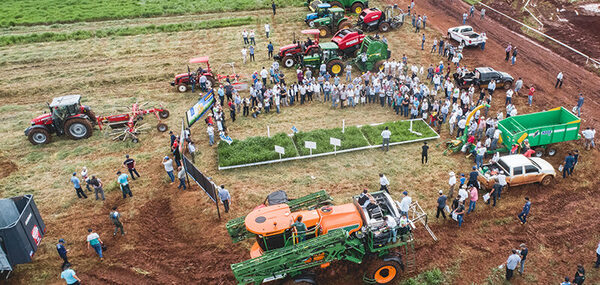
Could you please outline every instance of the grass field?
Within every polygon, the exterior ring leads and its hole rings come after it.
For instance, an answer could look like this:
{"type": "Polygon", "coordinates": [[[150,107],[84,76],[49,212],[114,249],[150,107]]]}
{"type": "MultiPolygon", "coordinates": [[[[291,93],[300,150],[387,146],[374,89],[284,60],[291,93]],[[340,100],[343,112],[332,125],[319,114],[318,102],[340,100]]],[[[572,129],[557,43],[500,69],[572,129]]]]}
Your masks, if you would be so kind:
{"type": "Polygon", "coordinates": [[[330,138],[333,137],[341,140],[341,146],[336,148],[339,150],[357,148],[369,145],[359,128],[355,127],[346,127],[343,134],[341,128],[317,130],[306,132],[300,132],[294,135],[294,140],[299,148],[300,155],[308,155],[311,151],[303,146],[305,146],[305,141],[311,141],[316,142],[317,148],[312,151],[313,154],[332,152],[334,151],[334,146],[330,144],[330,138]]]}

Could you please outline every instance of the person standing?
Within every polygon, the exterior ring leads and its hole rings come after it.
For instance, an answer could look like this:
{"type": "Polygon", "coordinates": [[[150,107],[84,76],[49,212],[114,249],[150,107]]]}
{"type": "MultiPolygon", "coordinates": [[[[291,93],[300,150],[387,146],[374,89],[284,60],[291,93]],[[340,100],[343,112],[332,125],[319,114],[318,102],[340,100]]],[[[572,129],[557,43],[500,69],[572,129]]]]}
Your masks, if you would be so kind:
{"type": "Polygon", "coordinates": [[[380,191],[386,191],[389,195],[389,187],[390,183],[386,176],[382,173],[379,174],[380,186],[380,191]]]}
{"type": "Polygon", "coordinates": [[[89,173],[87,167],[84,166],[82,169],[81,174],[80,172],[83,182],[85,182],[86,187],[89,192],[93,192],[92,191],[90,187],[89,181],[90,181],[89,173]]]}
{"type": "Polygon", "coordinates": [[[255,53],[254,47],[255,46],[251,45],[248,47],[249,57],[250,61],[255,61],[255,55],[254,57],[255,53]]]}
{"type": "Polygon", "coordinates": [[[470,212],[474,212],[478,198],[478,191],[477,187],[473,186],[472,186],[470,190],[470,201],[469,208],[467,212],[468,215],[470,212]]]}
{"type": "Polygon", "coordinates": [[[456,214],[459,227],[461,227],[462,226],[465,209],[465,208],[464,204],[458,202],[458,199],[455,199],[458,205],[456,207],[453,211],[454,214],[456,214]]]}
{"type": "Polygon", "coordinates": [[[531,85],[531,86],[528,93],[528,102],[529,106],[532,106],[532,102],[534,93],[536,90],[534,86],[535,85],[531,85]]]}
{"type": "Polygon", "coordinates": [[[87,246],[88,250],[91,246],[93,248],[100,258],[101,261],[103,261],[103,256],[102,247],[103,243],[98,234],[96,233],[90,228],[88,231],[87,242],[87,246]]]}
{"type": "Polygon", "coordinates": [[[173,160],[171,159],[167,156],[166,155],[163,159],[162,163],[164,166],[164,168],[168,175],[171,181],[171,183],[174,183],[175,179],[174,173],[173,160]]]}
{"type": "Polygon", "coordinates": [[[59,255],[63,261],[61,268],[64,268],[65,266],[65,265],[69,264],[67,254],[69,250],[64,246],[65,242],[65,240],[61,238],[61,239],[58,240],[58,244],[56,245],[57,249],[57,251],[59,255]]]}
{"type": "Polygon", "coordinates": [[[577,109],[578,117],[581,117],[581,108],[584,103],[584,98],[582,94],[583,93],[579,93],[579,95],[576,108],[577,109]]]}
{"type": "Polygon", "coordinates": [[[386,126],[384,130],[383,130],[381,134],[382,138],[382,150],[386,151],[386,153],[389,149],[389,144],[391,135],[391,131],[388,130],[390,129],[386,126]]]}
{"type": "Polygon", "coordinates": [[[512,54],[511,65],[514,65],[516,61],[517,53],[518,55],[518,50],[516,46],[514,48],[513,46],[512,54]]]}
{"type": "Polygon", "coordinates": [[[508,61],[509,60],[512,49],[512,46],[510,42],[509,42],[508,46],[505,49],[505,61],[508,61]]]}
{"type": "Polygon", "coordinates": [[[74,270],[70,268],[70,264],[66,264],[63,268],[63,270],[61,273],[60,277],[65,280],[66,284],[71,285],[79,285],[81,281],[76,274],[74,270]]]}
{"type": "Polygon", "coordinates": [[[592,128],[588,127],[583,131],[581,133],[585,140],[584,143],[584,147],[586,150],[590,150],[590,148],[594,148],[595,147],[595,143],[594,140],[596,131],[595,128],[592,128]]]}
{"type": "Polygon", "coordinates": [[[251,30],[249,34],[250,42],[250,44],[254,46],[256,45],[255,38],[255,34],[254,30],[251,30]]]}
{"type": "Polygon", "coordinates": [[[246,64],[247,60],[247,50],[245,46],[241,49],[241,52],[243,60],[243,64],[246,64]]]}
{"type": "MultiPolygon", "coordinates": [[[[125,157],[126,157],[126,159],[123,164],[125,166],[126,166],[131,176],[132,180],[135,180],[135,178],[134,174],[136,174],[139,179],[140,176],[136,169],[136,163],[134,159],[132,158],[127,154],[125,157]]],[[[172,142],[171,146],[173,144],[172,142]]]]}
{"type": "Polygon", "coordinates": [[[117,181],[120,185],[121,191],[122,189],[123,199],[127,198],[127,194],[129,194],[130,197],[132,197],[132,193],[128,182],[128,175],[119,171],[115,174],[117,174],[117,181]]]}
{"type": "Polygon", "coordinates": [[[583,266],[584,265],[578,264],[577,266],[577,270],[574,277],[573,282],[574,284],[581,285],[584,283],[585,279],[585,270],[583,266]]]}
{"type": "Polygon", "coordinates": [[[296,218],[296,222],[295,222],[289,227],[294,228],[294,229],[298,238],[298,242],[301,242],[305,240],[305,235],[307,231],[307,229],[306,225],[302,222],[302,218],[304,218],[300,215],[296,218]]]}
{"type": "Polygon", "coordinates": [[[503,170],[500,170],[500,171],[497,177],[498,184],[500,185],[499,191],[497,193],[497,197],[500,198],[501,198],[501,191],[508,187],[507,181],[506,178],[507,178],[503,170]]]}
{"type": "Polygon", "coordinates": [[[436,218],[439,218],[440,212],[445,220],[446,218],[445,212],[444,210],[446,206],[447,199],[447,195],[443,195],[443,190],[439,190],[439,198],[438,196],[437,202],[438,206],[437,207],[436,218]]]}
{"type": "Polygon", "coordinates": [[[266,35],[267,40],[269,37],[270,30],[270,26],[267,22],[264,26],[265,31],[266,35]]]}
{"type": "Polygon", "coordinates": [[[400,203],[400,214],[408,218],[408,212],[410,208],[410,206],[412,202],[412,198],[409,196],[407,191],[405,191],[401,194],[403,194],[403,197],[400,203]]]}
{"type": "Polygon", "coordinates": [[[519,95],[519,90],[521,89],[523,85],[523,81],[521,77],[519,77],[517,81],[515,83],[515,87],[514,92],[515,90],[516,95],[519,95]]]}
{"type": "Polygon", "coordinates": [[[497,199],[498,199],[498,192],[500,192],[502,187],[498,182],[499,181],[496,181],[493,186],[491,192],[489,192],[490,196],[486,204],[488,204],[489,205],[491,200],[493,200],[493,206],[495,207],[497,199]]]}
{"type": "Polygon", "coordinates": [[[424,46],[426,39],[425,35],[423,32],[422,37],[421,50],[424,50],[424,46]]]}
{"type": "Polygon", "coordinates": [[[449,189],[448,198],[451,199],[453,198],[454,189],[457,182],[457,179],[455,174],[452,170],[450,173],[449,171],[449,179],[448,183],[449,185],[449,189]]]}
{"type": "Polygon", "coordinates": [[[427,142],[424,142],[422,146],[422,150],[421,159],[422,164],[427,163],[428,163],[428,153],[429,145],[428,147],[427,142]]]}
{"type": "Polygon", "coordinates": [[[70,180],[72,182],[77,194],[78,198],[87,198],[87,196],[83,190],[82,190],[79,178],[77,177],[77,173],[75,172],[74,171],[70,180]]]}
{"type": "Polygon", "coordinates": [[[523,225],[526,223],[526,220],[530,210],[531,202],[529,201],[529,197],[525,197],[525,200],[526,202],[523,208],[521,213],[518,216],[519,219],[523,225]]]}
{"type": "Polygon", "coordinates": [[[93,174],[90,180],[90,185],[92,185],[94,189],[96,201],[97,200],[99,199],[99,193],[102,198],[103,202],[105,199],[105,197],[103,189],[103,184],[101,180],[94,175],[93,174]]]}
{"type": "Polygon", "coordinates": [[[187,146],[188,150],[188,152],[190,155],[193,163],[195,163],[196,150],[195,143],[194,145],[193,141],[190,141],[187,146]]]}
{"type": "Polygon", "coordinates": [[[563,178],[566,178],[567,174],[569,176],[572,174],[571,171],[574,166],[574,158],[572,154],[572,152],[568,152],[568,154],[565,158],[563,168],[563,178]]]}
{"type": "Polygon", "coordinates": [[[121,231],[121,235],[125,235],[125,233],[123,225],[121,221],[120,222],[121,215],[117,210],[117,206],[113,207],[111,213],[110,211],[109,217],[111,221],[115,227],[114,231],[113,236],[117,236],[116,235],[119,230],[121,231]]]}
{"type": "Polygon", "coordinates": [[[177,188],[180,189],[183,187],[183,190],[186,190],[186,173],[184,169],[180,166],[178,168],[178,172],[177,176],[179,180],[179,184],[177,188]]]}
{"type": "Polygon", "coordinates": [[[560,285],[571,285],[571,282],[569,282],[570,278],[569,277],[565,277],[564,279],[565,281],[560,283],[560,285]]]}
{"type": "Polygon", "coordinates": [[[462,25],[466,25],[466,22],[468,15],[465,11],[465,13],[463,13],[462,18],[462,25]]]}
{"type": "Polygon", "coordinates": [[[272,1],[272,5],[270,6],[272,6],[273,16],[277,15],[276,14],[276,5],[274,1],[272,1]]]}
{"type": "Polygon", "coordinates": [[[516,249],[512,249],[512,253],[508,258],[505,264],[506,268],[506,280],[510,280],[513,276],[514,271],[521,260],[520,256],[518,254],[516,249]]]}
{"type": "Polygon", "coordinates": [[[480,12],[481,17],[480,18],[482,21],[484,19],[485,15],[485,8],[482,8],[480,12]]]}
{"type": "Polygon", "coordinates": [[[473,17],[474,16],[475,8],[473,4],[472,4],[470,8],[470,17],[473,17]]]}
{"type": "Polygon", "coordinates": [[[214,142],[214,126],[213,128],[212,124],[208,124],[207,129],[207,133],[209,137],[209,145],[212,146],[213,146],[214,142]]]}
{"type": "Polygon", "coordinates": [[[223,204],[224,205],[225,213],[228,213],[230,209],[231,201],[231,197],[229,191],[224,187],[226,186],[222,185],[218,188],[218,194],[219,198],[223,204]]]}
{"type": "Polygon", "coordinates": [[[563,83],[563,76],[564,76],[562,71],[560,71],[557,76],[556,79],[557,79],[556,81],[555,88],[561,88],[563,83]]]}
{"type": "Polygon", "coordinates": [[[269,59],[273,57],[273,53],[274,47],[270,41],[268,45],[267,44],[268,53],[268,57],[269,59]]]}
{"type": "Polygon", "coordinates": [[[521,258],[520,265],[519,274],[522,275],[524,271],[524,265],[526,258],[528,254],[528,249],[525,243],[521,243],[520,245],[520,249],[519,253],[521,258]]]}

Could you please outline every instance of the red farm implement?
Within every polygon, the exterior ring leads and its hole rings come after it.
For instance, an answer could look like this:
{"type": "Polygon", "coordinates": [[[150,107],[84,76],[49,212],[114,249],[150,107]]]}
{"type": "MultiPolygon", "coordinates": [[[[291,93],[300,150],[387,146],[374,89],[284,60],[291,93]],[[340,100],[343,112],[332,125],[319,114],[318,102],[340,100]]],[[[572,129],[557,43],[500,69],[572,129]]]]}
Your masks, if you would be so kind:
{"type": "Polygon", "coordinates": [[[111,135],[114,140],[119,140],[124,141],[130,138],[132,142],[138,142],[139,140],[138,135],[150,128],[142,122],[146,114],[154,114],[158,121],[156,128],[159,132],[164,132],[168,130],[168,126],[161,120],[169,117],[169,111],[161,107],[159,108],[142,109],[139,104],[135,103],[133,105],[128,113],[106,116],[97,116],[97,122],[100,129],[105,125],[108,125],[112,130],[111,135]]]}

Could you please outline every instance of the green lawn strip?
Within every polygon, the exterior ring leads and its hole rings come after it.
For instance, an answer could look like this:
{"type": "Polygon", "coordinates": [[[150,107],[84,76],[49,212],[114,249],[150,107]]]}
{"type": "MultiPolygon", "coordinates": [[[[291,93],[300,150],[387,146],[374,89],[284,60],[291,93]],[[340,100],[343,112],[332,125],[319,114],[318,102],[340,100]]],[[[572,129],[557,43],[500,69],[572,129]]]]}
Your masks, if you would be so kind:
{"type": "Polygon", "coordinates": [[[409,132],[410,122],[408,121],[389,122],[379,125],[373,126],[367,125],[361,127],[361,130],[371,145],[376,145],[382,143],[381,133],[387,125],[392,134],[390,139],[390,143],[400,142],[436,136],[436,134],[424,122],[419,120],[420,121],[413,121],[413,131],[420,132],[422,136],[409,132]]]}
{"type": "Polygon", "coordinates": [[[369,145],[358,128],[356,127],[346,127],[344,134],[340,128],[321,130],[317,130],[306,132],[295,133],[294,140],[299,149],[300,155],[309,155],[311,151],[307,148],[305,148],[305,141],[312,141],[316,142],[317,148],[312,151],[313,154],[332,152],[334,151],[334,146],[330,144],[330,138],[333,137],[341,140],[341,146],[336,148],[338,150],[349,149],[361,147],[369,145]]]}
{"type": "Polygon", "coordinates": [[[279,159],[279,154],[274,151],[274,145],[282,146],[285,150],[285,154],[281,156],[283,158],[299,156],[294,146],[291,137],[290,139],[286,133],[278,133],[270,138],[266,137],[251,137],[241,141],[235,139],[231,145],[221,140],[218,145],[218,156],[219,166],[223,167],[227,166],[238,165],[279,159]]]}
{"type": "MultiPolygon", "coordinates": [[[[78,0],[74,1],[54,0],[4,0],[0,9],[0,27],[7,27],[21,25],[28,25],[47,24],[110,20],[133,18],[144,18],[188,14],[198,14],[218,12],[270,9],[271,5],[271,0],[141,0],[137,1],[131,0],[78,0]]],[[[307,1],[299,0],[275,0],[278,8],[289,7],[302,7],[307,1]]]]}
{"type": "Polygon", "coordinates": [[[102,38],[116,36],[128,36],[144,34],[150,34],[170,32],[176,32],[217,28],[239,26],[250,24],[256,20],[252,17],[244,17],[219,19],[196,22],[189,22],[173,24],[155,25],[150,25],[131,27],[114,28],[94,30],[82,30],[73,32],[63,33],[50,32],[30,34],[0,36],[0,46],[4,46],[20,44],[57,41],[80,40],[95,38],[102,38]]]}

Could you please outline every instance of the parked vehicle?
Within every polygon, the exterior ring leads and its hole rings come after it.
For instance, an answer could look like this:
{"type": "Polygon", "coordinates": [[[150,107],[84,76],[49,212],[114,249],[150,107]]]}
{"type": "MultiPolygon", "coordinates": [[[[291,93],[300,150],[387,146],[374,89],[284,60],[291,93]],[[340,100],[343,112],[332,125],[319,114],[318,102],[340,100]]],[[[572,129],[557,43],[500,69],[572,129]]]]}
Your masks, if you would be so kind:
{"type": "Polygon", "coordinates": [[[314,20],[328,16],[331,12],[330,11],[331,5],[327,3],[322,3],[317,5],[315,11],[306,15],[305,22],[309,27],[314,28],[315,24],[314,25],[314,20]]]}
{"type": "Polygon", "coordinates": [[[51,138],[51,134],[55,134],[59,136],[65,135],[71,139],[75,140],[87,138],[91,136],[93,131],[93,126],[96,122],[96,117],[93,111],[88,106],[80,105],[81,95],[68,95],[55,98],[48,105],[50,113],[46,113],[35,118],[31,122],[31,126],[25,130],[25,134],[33,145],[46,144],[50,142],[51,138]]]}
{"type": "Polygon", "coordinates": [[[342,29],[335,34],[332,39],[333,43],[337,44],[339,52],[342,56],[346,58],[355,57],[366,35],[360,30],[356,29],[342,29]]]}
{"type": "Polygon", "coordinates": [[[332,76],[338,75],[342,73],[344,69],[344,64],[341,57],[338,53],[338,47],[336,43],[331,42],[319,43],[319,52],[311,55],[304,56],[302,63],[303,66],[318,70],[322,63],[326,64],[327,70],[332,76]]]}
{"type": "Polygon", "coordinates": [[[479,172],[478,180],[481,186],[488,189],[491,189],[495,183],[498,172],[503,171],[506,176],[506,181],[509,186],[515,186],[527,184],[539,183],[544,186],[548,186],[552,182],[556,175],[556,171],[552,165],[543,159],[536,157],[528,158],[521,154],[514,155],[501,156],[497,163],[485,164],[478,170],[479,172]]]}
{"type": "Polygon", "coordinates": [[[344,16],[344,10],[339,8],[330,8],[330,14],[322,18],[314,20],[315,28],[319,29],[320,33],[320,37],[328,37],[340,30],[343,29],[351,28],[352,26],[350,18],[344,16]]]}
{"type": "Polygon", "coordinates": [[[392,6],[387,6],[383,11],[377,8],[372,8],[364,9],[359,16],[356,26],[365,31],[372,31],[387,32],[392,29],[395,29],[403,25],[405,14],[396,4],[392,6]]]}
{"type": "Polygon", "coordinates": [[[241,76],[235,72],[234,62],[222,64],[217,70],[223,70],[224,66],[229,66],[231,70],[231,74],[217,74],[211,67],[208,56],[203,56],[201,57],[193,58],[189,60],[189,64],[206,64],[206,69],[201,66],[199,66],[197,70],[193,72],[190,69],[188,64],[188,71],[189,72],[175,75],[174,81],[170,82],[171,86],[176,87],[177,91],[184,93],[190,89],[193,81],[197,89],[200,85],[199,81],[202,76],[206,76],[207,81],[206,84],[206,88],[209,89],[216,87],[216,84],[228,79],[236,90],[244,90],[248,88],[248,85],[243,81],[241,76]]]}
{"type": "Polygon", "coordinates": [[[310,39],[305,42],[299,40],[294,43],[284,46],[280,48],[279,53],[274,56],[274,59],[282,62],[283,66],[287,68],[290,68],[302,61],[303,56],[308,55],[312,55],[319,52],[320,49],[319,44],[319,37],[320,33],[318,29],[312,29],[308,30],[302,30],[301,33],[307,35],[313,35],[315,40],[310,40],[310,39]]]}
{"type": "Polygon", "coordinates": [[[466,73],[464,76],[460,76],[460,74],[456,73],[452,74],[455,81],[460,88],[468,88],[472,84],[480,88],[487,88],[488,84],[493,80],[495,80],[497,88],[510,89],[514,81],[514,78],[506,72],[497,71],[490,67],[479,67],[470,72],[466,73]]]}
{"type": "Polygon", "coordinates": [[[313,11],[317,9],[319,4],[324,3],[330,3],[331,7],[338,8],[342,8],[356,14],[360,14],[363,10],[363,9],[368,8],[368,0],[307,0],[307,4],[309,8],[313,11]]]}
{"type": "Polygon", "coordinates": [[[386,43],[371,36],[366,36],[363,41],[360,48],[357,53],[357,57],[353,61],[356,66],[362,71],[378,71],[383,69],[383,65],[386,60],[390,58],[391,54],[386,43]]]}
{"type": "Polygon", "coordinates": [[[448,29],[448,38],[452,39],[466,46],[479,46],[486,41],[486,38],[480,34],[474,32],[472,27],[468,25],[455,27],[448,29]]]}

